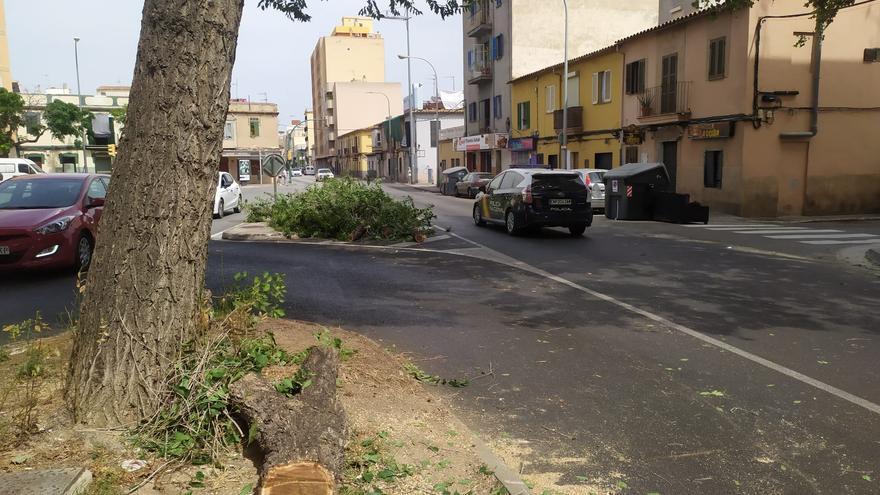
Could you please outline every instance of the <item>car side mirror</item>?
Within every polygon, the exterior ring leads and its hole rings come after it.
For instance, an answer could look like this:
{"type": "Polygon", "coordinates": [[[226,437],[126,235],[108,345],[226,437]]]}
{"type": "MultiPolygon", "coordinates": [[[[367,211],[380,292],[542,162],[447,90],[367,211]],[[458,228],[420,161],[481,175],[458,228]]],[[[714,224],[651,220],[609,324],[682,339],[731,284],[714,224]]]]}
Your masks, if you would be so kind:
{"type": "Polygon", "coordinates": [[[87,208],[91,208],[102,207],[105,205],[105,198],[97,198],[89,197],[87,201],[87,208]]]}

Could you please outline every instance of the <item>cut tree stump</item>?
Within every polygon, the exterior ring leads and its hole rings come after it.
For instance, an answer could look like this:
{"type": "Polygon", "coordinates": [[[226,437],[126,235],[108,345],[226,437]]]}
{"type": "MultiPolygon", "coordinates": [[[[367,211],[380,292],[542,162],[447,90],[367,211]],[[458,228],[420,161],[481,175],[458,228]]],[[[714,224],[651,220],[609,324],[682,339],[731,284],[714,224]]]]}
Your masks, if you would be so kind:
{"type": "Polygon", "coordinates": [[[248,425],[249,437],[259,447],[262,457],[258,495],[333,495],[344,465],[344,450],[348,435],[344,411],[336,395],[336,385],[339,357],[335,348],[314,347],[302,367],[312,374],[311,385],[292,398],[277,392],[272,384],[258,374],[249,374],[230,386],[230,400],[248,425]]]}

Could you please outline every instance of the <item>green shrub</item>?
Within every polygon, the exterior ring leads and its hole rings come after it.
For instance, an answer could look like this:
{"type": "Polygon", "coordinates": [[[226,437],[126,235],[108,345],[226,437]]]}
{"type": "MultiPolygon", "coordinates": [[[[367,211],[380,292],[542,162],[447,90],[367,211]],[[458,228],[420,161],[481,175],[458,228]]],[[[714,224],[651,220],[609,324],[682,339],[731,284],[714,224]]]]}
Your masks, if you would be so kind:
{"type": "Polygon", "coordinates": [[[296,235],[303,238],[324,238],[340,240],[419,240],[431,232],[431,220],[435,217],[431,208],[417,208],[409,197],[399,202],[387,194],[377,182],[368,185],[349,178],[329,179],[319,186],[313,186],[300,193],[280,195],[274,202],[259,200],[248,204],[248,222],[267,221],[270,226],[287,236],[296,235]]]}

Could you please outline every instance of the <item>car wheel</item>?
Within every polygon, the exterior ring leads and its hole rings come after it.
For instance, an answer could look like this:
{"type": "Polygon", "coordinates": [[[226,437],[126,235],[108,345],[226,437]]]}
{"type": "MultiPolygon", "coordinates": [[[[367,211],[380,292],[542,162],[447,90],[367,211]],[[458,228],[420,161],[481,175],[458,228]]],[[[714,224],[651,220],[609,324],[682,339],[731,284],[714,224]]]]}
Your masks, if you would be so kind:
{"type": "Polygon", "coordinates": [[[476,192],[471,188],[469,188],[468,191],[468,198],[475,198],[476,196],[476,192]]]}
{"type": "Polygon", "coordinates": [[[88,270],[92,260],[93,248],[91,240],[86,234],[82,234],[77,242],[76,257],[76,263],[75,267],[78,272],[84,272],[88,270]]]}
{"type": "Polygon", "coordinates": [[[217,218],[221,220],[224,216],[225,211],[225,205],[223,199],[219,200],[217,218]]]}
{"type": "Polygon", "coordinates": [[[239,195],[238,200],[234,209],[233,208],[234,213],[241,213],[242,209],[241,207],[242,201],[242,199],[241,195],[239,195]]]}
{"type": "Polygon", "coordinates": [[[512,235],[516,235],[520,233],[521,227],[517,221],[516,216],[512,210],[508,210],[505,217],[505,223],[506,229],[508,234],[512,235]]]}
{"type": "Polygon", "coordinates": [[[586,230],[587,226],[586,224],[578,224],[569,226],[569,231],[572,237],[579,237],[583,235],[586,230]]]}
{"type": "Polygon", "coordinates": [[[473,210],[473,218],[475,225],[480,226],[484,226],[486,222],[482,217],[482,212],[480,206],[475,204],[473,210]]]}

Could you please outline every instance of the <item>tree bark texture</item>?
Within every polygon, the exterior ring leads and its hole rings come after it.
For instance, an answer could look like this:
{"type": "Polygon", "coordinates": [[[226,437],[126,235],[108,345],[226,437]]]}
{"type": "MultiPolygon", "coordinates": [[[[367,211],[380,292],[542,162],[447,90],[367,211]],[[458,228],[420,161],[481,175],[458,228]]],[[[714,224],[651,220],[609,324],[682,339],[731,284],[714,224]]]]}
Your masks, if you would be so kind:
{"type": "Polygon", "coordinates": [[[243,0],[145,0],[129,108],[98,237],[94,259],[88,276],[70,364],[66,398],[77,419],[99,425],[124,425],[154,413],[166,394],[166,380],[181,351],[181,345],[193,338],[203,289],[211,218],[211,202],[218,167],[243,0]]]}
{"type": "Polygon", "coordinates": [[[312,384],[292,398],[278,393],[271,384],[259,375],[251,374],[230,385],[230,402],[248,424],[247,432],[256,428],[255,441],[263,456],[260,469],[260,495],[331,495],[344,466],[344,451],[348,435],[344,410],[336,395],[336,383],[338,368],[338,352],[335,348],[314,347],[303,366],[312,374],[312,384]]]}

